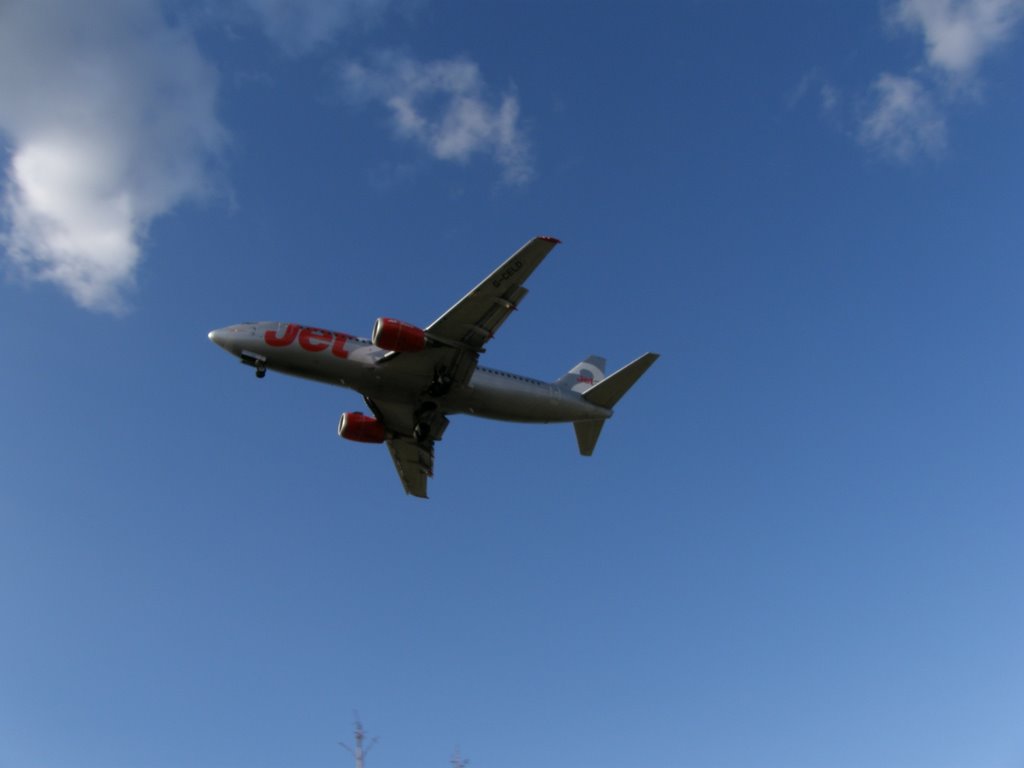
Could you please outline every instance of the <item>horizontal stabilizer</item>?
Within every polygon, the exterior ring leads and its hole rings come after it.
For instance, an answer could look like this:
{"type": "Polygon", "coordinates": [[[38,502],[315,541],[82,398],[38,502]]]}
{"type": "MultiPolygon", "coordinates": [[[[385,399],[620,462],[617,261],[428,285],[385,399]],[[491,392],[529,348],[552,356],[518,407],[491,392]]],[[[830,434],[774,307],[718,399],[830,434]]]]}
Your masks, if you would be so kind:
{"type": "Polygon", "coordinates": [[[596,405],[606,408],[612,408],[650,366],[658,359],[659,355],[655,353],[648,353],[633,361],[584,392],[582,396],[586,400],[596,405]]]}

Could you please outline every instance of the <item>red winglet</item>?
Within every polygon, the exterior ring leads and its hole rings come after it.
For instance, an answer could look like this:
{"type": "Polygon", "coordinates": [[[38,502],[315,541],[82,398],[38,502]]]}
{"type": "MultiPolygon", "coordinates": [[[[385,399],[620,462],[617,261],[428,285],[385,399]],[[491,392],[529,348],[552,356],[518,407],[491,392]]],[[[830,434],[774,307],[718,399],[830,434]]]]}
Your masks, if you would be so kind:
{"type": "Polygon", "coordinates": [[[559,239],[551,236],[538,236],[538,239],[550,242],[556,244],[560,244],[561,242],[559,239]]]}

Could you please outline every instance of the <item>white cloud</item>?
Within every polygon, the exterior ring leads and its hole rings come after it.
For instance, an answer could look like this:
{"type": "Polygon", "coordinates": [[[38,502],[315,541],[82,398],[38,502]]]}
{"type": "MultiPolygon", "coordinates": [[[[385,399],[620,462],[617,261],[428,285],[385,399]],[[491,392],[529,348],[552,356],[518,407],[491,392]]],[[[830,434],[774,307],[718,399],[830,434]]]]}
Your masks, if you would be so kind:
{"type": "Polygon", "coordinates": [[[893,20],[905,28],[924,34],[928,64],[949,74],[962,76],[971,74],[981,58],[1007,39],[1016,24],[1024,14],[1024,0],[900,0],[892,10],[893,20]]]}
{"type": "Polygon", "coordinates": [[[132,285],[140,256],[140,242],[152,220],[187,199],[207,192],[209,163],[225,139],[214,113],[217,74],[202,59],[189,33],[166,23],[156,2],[136,0],[8,0],[0,6],[0,132],[6,137],[10,159],[5,175],[2,206],[6,227],[0,238],[10,260],[29,278],[57,283],[85,308],[112,311],[123,309],[123,291],[132,285]]]}
{"type": "Polygon", "coordinates": [[[876,148],[889,158],[906,162],[921,153],[935,155],[941,153],[946,144],[946,130],[945,121],[926,89],[916,79],[883,73],[874,84],[873,89],[876,100],[873,110],[862,122],[859,137],[862,142],[876,148]]]}
{"type": "Polygon", "coordinates": [[[382,12],[389,4],[391,0],[242,0],[257,17],[266,35],[287,53],[294,55],[303,54],[332,39],[337,32],[358,19],[371,19],[382,12]]]}
{"type": "Polygon", "coordinates": [[[1024,0],[899,0],[888,8],[888,20],[899,28],[923,35],[926,52],[925,60],[908,75],[881,74],[872,86],[874,106],[861,122],[858,137],[863,144],[873,147],[889,158],[907,161],[919,155],[938,155],[946,146],[945,110],[962,99],[968,93],[981,59],[1011,38],[1014,26],[1024,15],[1024,0]]]}
{"type": "Polygon", "coordinates": [[[372,67],[351,61],[342,67],[341,80],[348,94],[358,100],[378,101],[390,109],[395,130],[400,137],[417,141],[428,149],[435,158],[466,163],[476,153],[491,153],[502,168],[504,180],[518,185],[529,180],[532,174],[528,145],[518,125],[519,107],[515,93],[505,93],[496,107],[486,101],[486,88],[476,63],[463,58],[426,62],[419,62],[404,56],[388,53],[380,55],[372,67]]]}

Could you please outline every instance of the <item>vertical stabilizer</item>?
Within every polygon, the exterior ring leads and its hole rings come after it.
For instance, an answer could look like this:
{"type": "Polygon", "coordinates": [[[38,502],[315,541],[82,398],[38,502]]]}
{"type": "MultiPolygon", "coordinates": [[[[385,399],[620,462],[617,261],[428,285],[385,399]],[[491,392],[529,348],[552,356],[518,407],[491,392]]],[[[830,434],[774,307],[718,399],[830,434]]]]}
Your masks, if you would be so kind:
{"type": "Polygon", "coordinates": [[[604,357],[596,356],[590,356],[579,363],[554,383],[559,386],[564,387],[578,393],[584,392],[605,378],[605,371],[606,361],[604,357]]]}

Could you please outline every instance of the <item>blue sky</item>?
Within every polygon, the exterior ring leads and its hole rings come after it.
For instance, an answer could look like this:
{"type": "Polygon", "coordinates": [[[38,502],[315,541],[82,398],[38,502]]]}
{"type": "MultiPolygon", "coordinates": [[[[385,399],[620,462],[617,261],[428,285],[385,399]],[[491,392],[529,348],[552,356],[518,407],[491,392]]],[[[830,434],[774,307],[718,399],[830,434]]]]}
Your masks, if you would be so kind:
{"type": "Polygon", "coordinates": [[[0,768],[346,766],[353,708],[379,738],[368,766],[443,765],[457,744],[478,768],[573,765],[720,768],[1008,768],[1024,762],[1024,564],[1024,372],[1021,310],[1024,177],[1023,6],[1019,0],[896,0],[880,3],[458,3],[429,0],[162,2],[16,0],[0,5],[0,129],[4,151],[0,372],[0,768]],[[272,375],[260,382],[206,339],[208,330],[243,320],[283,319],[365,335],[381,314],[425,325],[534,234],[564,240],[530,281],[531,295],[488,348],[486,364],[552,380],[588,354],[604,354],[613,368],[650,349],[663,357],[619,406],[591,459],[578,457],[571,429],[456,419],[440,443],[429,502],[404,497],[385,449],[338,440],[337,416],[362,404],[357,394],[272,375]]]}

